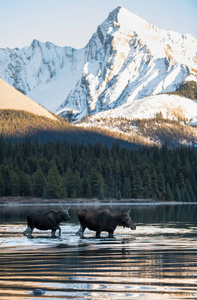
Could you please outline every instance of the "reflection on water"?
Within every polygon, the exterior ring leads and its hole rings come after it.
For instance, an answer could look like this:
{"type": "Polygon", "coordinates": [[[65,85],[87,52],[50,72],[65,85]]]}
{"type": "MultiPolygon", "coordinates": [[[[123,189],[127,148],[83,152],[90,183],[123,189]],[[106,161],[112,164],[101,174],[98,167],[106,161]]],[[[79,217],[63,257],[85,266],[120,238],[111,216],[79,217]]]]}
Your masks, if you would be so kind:
{"type": "MultiPolygon", "coordinates": [[[[109,239],[104,232],[99,240],[95,238],[95,232],[85,230],[85,238],[81,239],[75,234],[79,227],[77,219],[77,208],[72,207],[70,213],[72,217],[70,222],[62,224],[62,238],[51,238],[51,233],[35,230],[33,240],[21,235],[26,226],[25,216],[33,207],[2,207],[1,214],[0,241],[1,245],[0,252],[0,299],[108,299],[197,299],[197,252],[196,248],[197,226],[196,216],[197,212],[197,205],[178,205],[176,206],[154,206],[132,207],[131,217],[137,225],[136,231],[119,227],[116,229],[114,238],[109,239]],[[46,293],[41,296],[36,296],[31,293],[37,288],[43,289],[46,293]]],[[[48,208],[38,207],[36,209],[43,212],[48,208]]]]}

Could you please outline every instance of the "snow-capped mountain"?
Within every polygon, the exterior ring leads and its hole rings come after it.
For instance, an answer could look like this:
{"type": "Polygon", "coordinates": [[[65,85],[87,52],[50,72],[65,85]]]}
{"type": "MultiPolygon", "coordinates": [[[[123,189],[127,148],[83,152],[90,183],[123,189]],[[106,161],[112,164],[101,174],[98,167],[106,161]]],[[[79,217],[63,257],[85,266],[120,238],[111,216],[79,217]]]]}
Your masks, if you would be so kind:
{"type": "Polygon", "coordinates": [[[137,107],[137,101],[144,98],[176,90],[177,86],[184,81],[197,80],[197,41],[189,34],[184,35],[159,29],[149,24],[144,20],[121,7],[117,7],[97,29],[84,49],[77,50],[69,47],[59,47],[49,43],[41,43],[34,40],[30,47],[25,47],[21,49],[0,49],[0,77],[19,90],[51,111],[64,116],[71,111],[78,121],[87,115],[93,115],[102,111],[116,110],[124,111],[123,107],[137,107]]]}
{"type": "Polygon", "coordinates": [[[69,109],[79,113],[79,118],[87,114],[94,114],[102,111],[116,108],[125,103],[129,104],[135,100],[149,96],[176,90],[178,84],[185,80],[196,80],[197,58],[197,41],[189,35],[182,35],[177,33],[161,30],[149,24],[140,18],[124,9],[119,7],[112,12],[104,23],[100,25],[86,47],[87,55],[87,61],[83,68],[83,72],[82,76],[70,93],[65,101],[59,109],[61,113],[69,109]]]}
{"type": "Polygon", "coordinates": [[[49,42],[42,43],[34,39],[32,43],[29,47],[10,49],[8,48],[4,49],[0,49],[0,77],[8,83],[29,97],[49,110],[55,112],[57,108],[67,96],[71,88],[73,88],[81,76],[84,63],[84,50],[76,50],[70,47],[59,47],[49,42]]]}

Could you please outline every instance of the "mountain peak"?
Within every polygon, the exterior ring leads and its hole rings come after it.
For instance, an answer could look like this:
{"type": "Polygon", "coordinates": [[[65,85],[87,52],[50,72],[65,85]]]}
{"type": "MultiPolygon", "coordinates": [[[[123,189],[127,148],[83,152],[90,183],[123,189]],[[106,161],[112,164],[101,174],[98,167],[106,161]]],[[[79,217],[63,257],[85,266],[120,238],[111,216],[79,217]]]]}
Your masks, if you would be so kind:
{"type": "Polygon", "coordinates": [[[52,111],[66,116],[68,112],[79,120],[87,114],[92,115],[102,111],[112,110],[123,105],[138,104],[141,99],[163,93],[174,92],[182,81],[197,81],[197,40],[192,39],[190,35],[185,35],[157,28],[123,7],[119,6],[112,11],[104,22],[98,26],[97,30],[83,49],[74,50],[70,47],[63,47],[56,46],[49,42],[43,43],[34,39],[30,48],[23,48],[21,52],[1,51],[1,60],[0,77],[19,90],[24,92],[28,96],[52,111]]]}
{"type": "Polygon", "coordinates": [[[118,17],[118,16],[121,12],[122,9],[125,9],[123,7],[119,6],[117,7],[109,13],[109,15],[107,19],[114,20],[112,21],[117,21],[118,17]]]}
{"type": "Polygon", "coordinates": [[[123,7],[122,6],[118,6],[111,12],[110,13],[106,21],[114,22],[115,24],[120,26],[120,25],[130,29],[134,30],[137,28],[146,26],[148,23],[143,19],[133,13],[132,13],[123,7]]]}
{"type": "Polygon", "coordinates": [[[35,39],[34,38],[31,44],[32,47],[35,47],[40,44],[40,41],[39,41],[35,39]]]}

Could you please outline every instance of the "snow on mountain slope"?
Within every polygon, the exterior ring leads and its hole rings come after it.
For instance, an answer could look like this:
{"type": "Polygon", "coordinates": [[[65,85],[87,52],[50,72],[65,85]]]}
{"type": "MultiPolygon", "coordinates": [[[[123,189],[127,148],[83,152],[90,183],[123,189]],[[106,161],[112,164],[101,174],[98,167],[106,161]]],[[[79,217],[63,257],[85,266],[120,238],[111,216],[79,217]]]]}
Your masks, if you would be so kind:
{"type": "Polygon", "coordinates": [[[51,43],[42,43],[36,40],[35,39],[29,47],[25,47],[21,49],[16,48],[12,50],[8,48],[4,49],[0,49],[0,77],[11,85],[51,111],[54,112],[59,105],[60,105],[76,82],[81,77],[84,58],[84,50],[76,50],[70,47],[58,47],[51,43]]]}
{"type": "Polygon", "coordinates": [[[44,108],[23,94],[12,87],[0,78],[0,109],[22,110],[41,116],[49,118],[53,120],[57,119],[49,112],[44,108]]]}
{"type": "Polygon", "coordinates": [[[25,47],[21,49],[0,49],[0,77],[16,88],[22,91],[28,96],[48,109],[64,116],[71,111],[76,119],[80,120],[85,116],[120,107],[124,104],[129,106],[135,100],[175,90],[180,83],[186,80],[197,80],[197,41],[189,34],[184,35],[159,29],[149,24],[144,20],[121,7],[117,7],[99,27],[85,48],[77,50],[69,47],[59,47],[49,43],[41,43],[34,40],[30,47],[25,47]]]}
{"type": "Polygon", "coordinates": [[[197,123],[197,103],[190,99],[188,99],[175,95],[167,95],[163,94],[161,95],[151,96],[141,99],[135,100],[131,103],[125,103],[118,107],[104,112],[100,112],[94,115],[89,117],[89,122],[93,124],[95,122],[101,119],[112,118],[110,119],[119,118],[125,118],[130,120],[135,119],[145,119],[154,118],[157,114],[161,112],[164,118],[168,118],[171,119],[175,118],[180,117],[189,121],[192,120],[192,124],[197,123]]]}
{"type": "Polygon", "coordinates": [[[185,80],[196,80],[197,58],[197,41],[190,35],[182,35],[178,33],[161,30],[149,24],[137,16],[129,12],[123,8],[119,7],[110,13],[108,18],[98,28],[86,47],[87,57],[87,61],[83,69],[83,74],[81,79],[71,91],[64,103],[59,107],[58,112],[64,115],[64,111],[73,110],[79,120],[87,114],[94,114],[98,112],[118,107],[124,103],[130,103],[134,100],[143,98],[149,96],[176,90],[178,84],[185,80]]]}

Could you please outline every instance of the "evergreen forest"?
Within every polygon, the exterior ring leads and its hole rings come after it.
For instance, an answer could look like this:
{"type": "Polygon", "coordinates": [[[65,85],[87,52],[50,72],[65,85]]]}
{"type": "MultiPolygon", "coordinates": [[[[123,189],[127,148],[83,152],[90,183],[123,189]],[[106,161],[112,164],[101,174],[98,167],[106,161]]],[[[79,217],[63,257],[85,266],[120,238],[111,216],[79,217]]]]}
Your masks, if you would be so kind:
{"type": "Polygon", "coordinates": [[[142,146],[138,148],[132,148],[120,147],[119,143],[115,143],[110,147],[101,143],[89,144],[70,142],[58,142],[47,141],[39,144],[36,139],[33,141],[27,138],[23,141],[19,141],[14,143],[2,137],[0,139],[0,196],[21,196],[43,198],[87,198],[110,199],[115,198],[119,200],[123,198],[127,199],[131,198],[138,199],[153,199],[157,201],[181,201],[192,202],[197,200],[197,153],[196,149],[183,146],[175,148],[168,148],[166,144],[161,147],[142,146]]]}
{"type": "Polygon", "coordinates": [[[169,94],[173,94],[188,98],[192,99],[193,100],[197,100],[197,82],[193,81],[188,81],[190,82],[182,82],[179,86],[175,92],[169,92],[169,94]]]}

